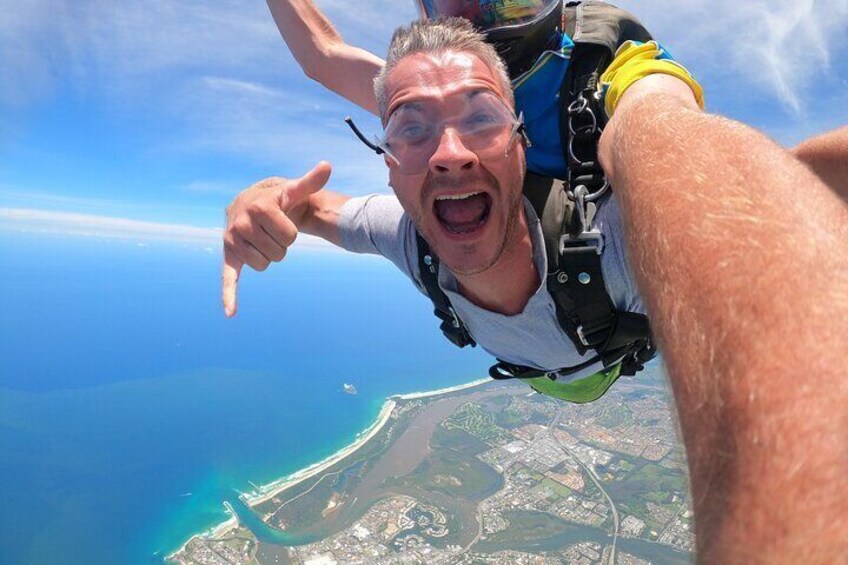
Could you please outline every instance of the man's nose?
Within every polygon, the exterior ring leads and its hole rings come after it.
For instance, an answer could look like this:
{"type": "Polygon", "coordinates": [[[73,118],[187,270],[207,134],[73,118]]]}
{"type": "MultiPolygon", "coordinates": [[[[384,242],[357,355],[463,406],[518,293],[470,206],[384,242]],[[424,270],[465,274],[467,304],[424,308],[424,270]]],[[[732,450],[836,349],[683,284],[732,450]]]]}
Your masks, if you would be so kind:
{"type": "Polygon", "coordinates": [[[429,161],[429,167],[432,172],[439,173],[443,173],[454,172],[466,169],[471,169],[479,163],[478,156],[463,143],[461,137],[455,129],[451,128],[445,128],[440,137],[436,148],[429,161]]]}

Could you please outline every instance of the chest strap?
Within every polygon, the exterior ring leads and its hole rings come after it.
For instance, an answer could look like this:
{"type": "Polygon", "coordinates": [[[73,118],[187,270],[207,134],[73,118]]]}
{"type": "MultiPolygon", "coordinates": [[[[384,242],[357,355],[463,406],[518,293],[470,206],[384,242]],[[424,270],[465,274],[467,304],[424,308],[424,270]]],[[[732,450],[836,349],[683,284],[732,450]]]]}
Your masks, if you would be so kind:
{"type": "Polygon", "coordinates": [[[455,345],[461,348],[468,346],[476,347],[476,342],[470,335],[462,321],[458,317],[448,298],[438,285],[438,276],[439,260],[430,250],[429,246],[420,234],[416,233],[418,253],[418,263],[419,273],[426,292],[434,307],[434,313],[441,321],[440,328],[444,335],[455,345]]]}

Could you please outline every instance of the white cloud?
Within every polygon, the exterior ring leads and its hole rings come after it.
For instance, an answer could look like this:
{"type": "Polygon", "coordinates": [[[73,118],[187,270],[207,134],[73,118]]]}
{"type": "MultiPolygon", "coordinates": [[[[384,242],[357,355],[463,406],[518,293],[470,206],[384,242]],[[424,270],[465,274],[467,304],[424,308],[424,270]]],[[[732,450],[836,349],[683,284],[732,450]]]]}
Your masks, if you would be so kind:
{"type": "MultiPolygon", "coordinates": [[[[170,139],[172,145],[158,150],[169,152],[179,152],[239,154],[250,159],[274,164],[270,174],[292,178],[300,176],[321,160],[328,160],[336,167],[329,187],[351,194],[387,192],[387,170],[381,159],[360,143],[343,122],[343,118],[354,109],[347,102],[313,88],[304,93],[304,86],[281,89],[258,83],[207,75],[187,84],[171,109],[175,118],[183,122],[185,133],[170,139]]],[[[355,114],[362,127],[376,131],[379,125],[376,119],[360,112],[355,114]]]]}
{"type": "MultiPolygon", "coordinates": [[[[181,86],[186,75],[215,73],[262,80],[285,76],[306,83],[281,41],[265,3],[242,0],[161,0],[154,2],[114,2],[110,0],[29,0],[25,2],[0,1],[0,100],[21,104],[49,91],[54,82],[71,77],[79,91],[110,91],[113,95],[111,102],[118,105],[124,95],[165,99],[181,86]]],[[[848,25],[848,0],[801,0],[794,2],[715,0],[691,0],[670,4],[665,0],[621,0],[616,2],[639,16],[659,38],[670,45],[678,58],[726,78],[736,77],[741,90],[753,85],[771,92],[796,113],[802,111],[802,99],[813,91],[818,78],[830,72],[840,50],[845,56],[848,25]]],[[[317,0],[341,33],[352,43],[382,54],[393,29],[417,16],[412,1],[374,0],[354,6],[347,0],[317,0]]]]}
{"type": "MultiPolygon", "coordinates": [[[[54,193],[48,190],[34,190],[28,187],[0,184],[0,207],[57,211],[113,217],[121,217],[139,219],[139,212],[142,211],[146,218],[154,218],[158,221],[187,217],[220,218],[222,206],[207,207],[156,201],[152,199],[145,202],[140,206],[138,201],[122,200],[115,198],[98,198],[54,193]]],[[[71,191],[81,192],[85,190],[85,183],[69,187],[71,191]]]]}
{"type": "Polygon", "coordinates": [[[708,95],[712,80],[720,80],[743,96],[756,89],[760,96],[769,95],[776,97],[795,117],[805,113],[803,99],[822,100],[822,82],[834,81],[846,72],[843,64],[840,70],[834,68],[848,52],[848,0],[807,0],[777,2],[770,0],[756,0],[741,2],[734,0],[689,0],[672,4],[659,0],[622,0],[618,4],[636,14],[658,39],[669,46],[676,58],[708,75],[698,77],[706,82],[708,95]]]}
{"type": "MultiPolygon", "coordinates": [[[[115,240],[131,241],[141,243],[161,241],[188,244],[195,244],[220,248],[222,240],[222,230],[218,228],[210,228],[179,224],[171,224],[134,220],[116,217],[20,208],[0,208],[0,231],[30,234],[43,234],[100,238],[115,240]]],[[[316,237],[303,234],[298,238],[297,249],[328,250],[338,248],[316,237]]]]}
{"type": "Polygon", "coordinates": [[[171,241],[189,243],[211,243],[221,240],[221,230],[217,228],[207,228],[176,224],[168,224],[142,221],[123,218],[33,209],[11,208],[0,208],[0,220],[5,231],[85,236],[140,241],[171,241]]]}
{"type": "Polygon", "coordinates": [[[109,0],[30,0],[20,3],[1,0],[3,17],[0,21],[0,71],[3,98],[7,101],[21,101],[44,92],[53,82],[70,79],[76,89],[84,93],[110,91],[121,96],[132,94],[151,94],[151,80],[165,78],[168,73],[182,73],[213,67],[220,69],[243,69],[257,74],[268,70],[271,62],[283,56],[285,51],[264,5],[255,2],[191,0],[164,0],[153,2],[113,2],[109,0]]]}
{"type": "MultiPolygon", "coordinates": [[[[152,2],[115,2],[111,0],[28,0],[24,2],[0,1],[0,101],[16,104],[29,103],[52,91],[57,84],[70,80],[76,91],[84,93],[107,93],[118,106],[123,96],[154,96],[160,88],[168,89],[167,81],[180,82],[184,75],[198,73],[232,73],[241,77],[302,76],[281,39],[265,2],[243,0],[159,0],[152,2]]],[[[328,0],[317,2],[352,42],[377,51],[384,51],[393,28],[409,20],[414,11],[410,3],[399,3],[394,0],[376,0],[356,9],[348,2],[328,0]]]]}

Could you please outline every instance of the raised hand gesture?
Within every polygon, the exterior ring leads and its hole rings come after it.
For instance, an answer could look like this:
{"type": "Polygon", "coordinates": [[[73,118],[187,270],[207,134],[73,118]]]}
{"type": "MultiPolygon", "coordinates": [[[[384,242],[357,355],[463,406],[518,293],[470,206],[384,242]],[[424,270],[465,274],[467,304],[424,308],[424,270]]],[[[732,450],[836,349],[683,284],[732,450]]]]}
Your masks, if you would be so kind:
{"type": "Polygon", "coordinates": [[[237,288],[241,269],[245,264],[258,271],[264,271],[271,262],[281,261],[296,238],[309,209],[311,196],[322,189],[329,179],[331,168],[329,163],[322,161],[299,179],[273,177],[262,180],[241,192],[227,209],[227,224],[224,234],[224,260],[222,276],[222,296],[226,317],[235,316],[237,308],[237,288]]]}

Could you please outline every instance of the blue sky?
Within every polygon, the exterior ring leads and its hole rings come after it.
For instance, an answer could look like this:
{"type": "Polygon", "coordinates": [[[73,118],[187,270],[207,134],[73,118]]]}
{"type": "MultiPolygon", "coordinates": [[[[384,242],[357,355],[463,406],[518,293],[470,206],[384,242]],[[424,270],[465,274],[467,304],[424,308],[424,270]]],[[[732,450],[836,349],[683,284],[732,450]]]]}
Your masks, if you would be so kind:
{"type": "MultiPolygon", "coordinates": [[[[150,0],[146,2],[119,2],[100,0],[0,0],[3,16],[0,20],[0,230],[73,234],[126,239],[172,239],[203,242],[217,248],[224,207],[239,190],[268,175],[299,176],[322,158],[335,166],[330,188],[353,194],[388,191],[383,164],[356,141],[341,120],[350,113],[366,128],[376,129],[377,121],[304,77],[279,36],[265,3],[260,0],[150,0]]],[[[705,86],[708,108],[758,127],[787,146],[810,135],[848,123],[848,0],[782,2],[718,0],[622,1],[618,4],[636,13],[677,59],[687,65],[705,86]]],[[[318,0],[347,40],[382,55],[394,27],[415,17],[412,0],[367,0],[356,2],[318,0]]]]}

